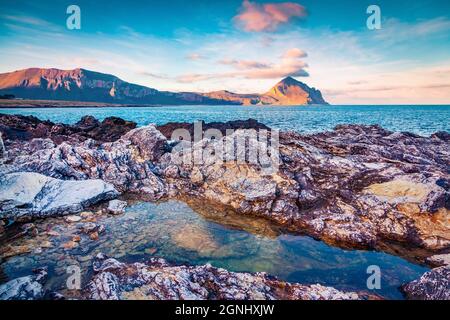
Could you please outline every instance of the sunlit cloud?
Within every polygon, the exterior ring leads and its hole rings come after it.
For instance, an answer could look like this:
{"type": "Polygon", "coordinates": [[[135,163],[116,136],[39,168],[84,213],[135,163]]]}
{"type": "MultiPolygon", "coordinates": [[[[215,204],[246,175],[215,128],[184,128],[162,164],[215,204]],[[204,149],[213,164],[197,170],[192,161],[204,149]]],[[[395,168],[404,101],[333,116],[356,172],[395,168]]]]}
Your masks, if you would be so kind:
{"type": "Polygon", "coordinates": [[[279,62],[275,63],[270,63],[248,60],[226,59],[220,60],[219,63],[225,65],[233,67],[237,71],[205,74],[187,74],[179,76],[177,80],[182,83],[204,81],[214,79],[239,78],[250,79],[272,79],[277,80],[288,76],[301,77],[308,77],[309,73],[304,69],[309,66],[304,62],[298,58],[306,57],[306,53],[300,49],[294,48],[286,51],[279,62]]]}
{"type": "Polygon", "coordinates": [[[275,31],[279,26],[288,22],[294,17],[302,18],[306,16],[306,9],[302,6],[296,3],[289,2],[279,3],[271,3],[261,4],[255,3],[245,0],[243,3],[241,11],[234,19],[238,26],[244,30],[250,32],[275,31]]]}

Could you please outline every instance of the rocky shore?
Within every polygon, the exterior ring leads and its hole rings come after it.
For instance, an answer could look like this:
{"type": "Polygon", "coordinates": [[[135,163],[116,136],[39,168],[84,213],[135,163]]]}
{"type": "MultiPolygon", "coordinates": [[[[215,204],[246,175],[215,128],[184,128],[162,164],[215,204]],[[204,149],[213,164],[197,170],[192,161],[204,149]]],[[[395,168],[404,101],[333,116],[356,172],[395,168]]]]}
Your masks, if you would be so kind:
{"type": "MultiPolygon", "coordinates": [[[[448,253],[450,249],[450,206],[449,185],[450,134],[440,131],[427,138],[408,133],[391,132],[377,126],[342,125],[329,132],[303,136],[294,132],[279,132],[279,166],[277,171],[266,172],[261,165],[220,160],[221,155],[213,152],[225,139],[204,139],[179,151],[171,139],[173,130],[183,128],[192,133],[191,124],[173,123],[158,127],[153,125],[137,128],[135,124],[118,118],[108,118],[101,122],[91,117],[85,117],[74,125],[55,124],[32,117],[0,115],[0,128],[5,146],[0,172],[0,187],[2,191],[0,199],[0,219],[11,220],[63,215],[79,212],[94,204],[115,198],[121,193],[151,201],[175,197],[187,197],[229,210],[245,217],[258,217],[266,219],[288,232],[304,233],[333,245],[344,247],[382,250],[428,264],[426,259],[434,255],[448,253]],[[208,150],[208,160],[198,163],[181,163],[177,160],[191,150],[208,150]]],[[[447,267],[439,267],[417,281],[403,287],[406,296],[412,298],[448,298],[449,287],[447,267]],[[438,293],[419,293],[421,284],[432,280],[438,293]]],[[[266,298],[291,298],[312,297],[323,298],[348,297],[343,293],[314,294],[314,288],[279,291],[280,283],[270,282],[266,276],[247,276],[252,281],[271,288],[253,293],[266,298]]],[[[183,278],[181,273],[226,272],[226,279],[233,279],[237,275],[209,267],[173,267],[153,260],[148,266],[133,266],[136,273],[161,268],[161,272],[174,273],[183,278]]],[[[246,138],[248,128],[267,130],[266,126],[253,120],[212,124],[204,124],[204,129],[214,128],[221,132],[234,128],[233,139],[246,138]]],[[[90,290],[87,295],[109,298],[123,295],[121,287],[127,280],[118,280],[113,293],[90,290]]],[[[154,280],[135,285],[137,295],[157,295],[154,280]]],[[[195,294],[197,298],[221,297],[227,294],[215,287],[211,292],[186,291],[188,295],[195,294]]],[[[91,283],[119,274],[98,272],[91,283]]],[[[120,212],[121,203],[112,203],[111,210],[120,212]]],[[[258,144],[262,141],[254,140],[249,143],[258,144]]]]}

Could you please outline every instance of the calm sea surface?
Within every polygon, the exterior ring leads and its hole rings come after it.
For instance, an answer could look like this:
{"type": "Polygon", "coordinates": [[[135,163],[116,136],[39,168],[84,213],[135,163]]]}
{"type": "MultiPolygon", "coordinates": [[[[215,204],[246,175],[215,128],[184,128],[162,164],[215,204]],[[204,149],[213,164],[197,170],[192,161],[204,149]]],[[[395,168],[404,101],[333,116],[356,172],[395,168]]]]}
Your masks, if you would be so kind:
{"type": "Polygon", "coordinates": [[[74,108],[0,109],[0,113],[33,115],[41,119],[47,119],[54,122],[75,123],[84,115],[92,115],[99,119],[111,116],[115,116],[134,121],[141,125],[153,123],[162,124],[169,122],[192,122],[198,120],[209,122],[215,121],[242,120],[253,118],[273,128],[285,130],[293,130],[303,133],[310,133],[333,129],[336,125],[349,123],[356,124],[378,124],[392,131],[407,131],[423,135],[429,135],[437,131],[445,131],[450,132],[450,105],[422,106],[334,106],[294,106],[290,107],[268,106],[263,107],[257,106],[186,106],[152,107],[97,108],[74,108]]]}

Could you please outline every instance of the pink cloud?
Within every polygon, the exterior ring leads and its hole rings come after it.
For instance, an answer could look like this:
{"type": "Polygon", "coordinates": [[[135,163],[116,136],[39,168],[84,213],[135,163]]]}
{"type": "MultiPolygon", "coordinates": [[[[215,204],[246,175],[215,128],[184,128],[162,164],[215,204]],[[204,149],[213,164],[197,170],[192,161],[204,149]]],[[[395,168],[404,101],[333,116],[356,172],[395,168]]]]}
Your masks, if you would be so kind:
{"type": "Polygon", "coordinates": [[[233,67],[235,70],[228,72],[209,74],[191,74],[183,75],[177,78],[177,81],[183,83],[187,83],[217,79],[233,78],[256,79],[273,79],[282,78],[287,76],[302,77],[308,77],[309,75],[305,69],[309,66],[300,58],[307,56],[306,52],[297,48],[293,48],[288,50],[281,55],[281,59],[275,63],[268,63],[249,60],[226,59],[218,61],[219,63],[233,67]]]}
{"type": "Polygon", "coordinates": [[[256,61],[246,60],[226,59],[222,60],[218,62],[225,65],[230,65],[235,67],[239,69],[263,69],[271,67],[268,64],[256,61]]]}
{"type": "Polygon", "coordinates": [[[304,51],[300,49],[296,48],[291,48],[293,49],[290,49],[284,53],[283,58],[290,59],[303,58],[307,57],[307,53],[304,51]]]}
{"type": "Polygon", "coordinates": [[[250,32],[273,31],[281,24],[289,22],[290,19],[294,17],[306,17],[306,11],[304,7],[296,3],[289,2],[279,3],[273,3],[261,4],[253,3],[247,0],[244,0],[241,12],[235,18],[236,23],[245,30],[250,32]]]}

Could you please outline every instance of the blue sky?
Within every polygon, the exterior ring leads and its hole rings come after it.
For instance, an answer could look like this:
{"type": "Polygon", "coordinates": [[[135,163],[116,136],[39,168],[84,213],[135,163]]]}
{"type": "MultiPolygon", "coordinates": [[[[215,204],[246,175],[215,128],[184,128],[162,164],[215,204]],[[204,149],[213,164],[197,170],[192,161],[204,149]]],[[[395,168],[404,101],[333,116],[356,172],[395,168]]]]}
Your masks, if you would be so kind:
{"type": "Polygon", "coordinates": [[[404,1],[348,1],[315,0],[307,1],[210,1],[202,0],[180,1],[42,1],[0,0],[0,73],[30,67],[53,67],[67,69],[79,67],[114,74],[125,80],[163,90],[186,91],[208,91],[224,89],[237,92],[264,92],[284,76],[292,75],[301,81],[321,89],[329,102],[342,104],[415,103],[450,103],[450,1],[426,0],[404,1]],[[366,7],[375,3],[381,8],[382,30],[369,30],[366,26],[366,7]],[[67,30],[66,25],[66,7],[76,3],[81,9],[81,30],[67,30]]]}

